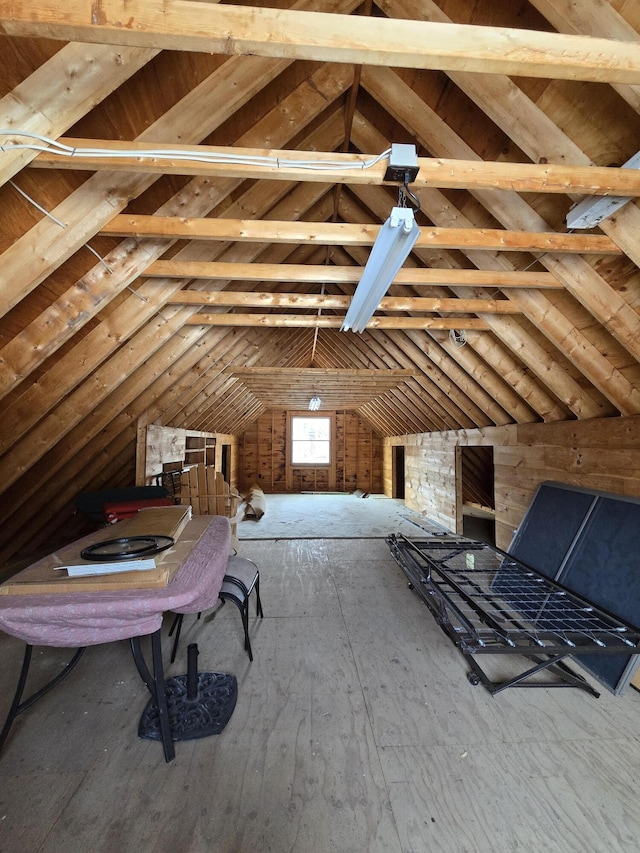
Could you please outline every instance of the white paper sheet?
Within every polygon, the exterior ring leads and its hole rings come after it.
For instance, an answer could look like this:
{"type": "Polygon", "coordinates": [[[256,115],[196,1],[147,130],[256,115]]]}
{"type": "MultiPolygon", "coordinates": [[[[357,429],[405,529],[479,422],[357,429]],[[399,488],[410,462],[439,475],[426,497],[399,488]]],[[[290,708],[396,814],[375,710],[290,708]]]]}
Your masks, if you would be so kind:
{"type": "Polygon", "coordinates": [[[57,569],[66,570],[69,577],[78,577],[109,574],[136,571],[144,571],[152,569],[156,567],[155,559],[151,558],[150,559],[130,560],[114,562],[85,564],[55,567],[57,569]]]}

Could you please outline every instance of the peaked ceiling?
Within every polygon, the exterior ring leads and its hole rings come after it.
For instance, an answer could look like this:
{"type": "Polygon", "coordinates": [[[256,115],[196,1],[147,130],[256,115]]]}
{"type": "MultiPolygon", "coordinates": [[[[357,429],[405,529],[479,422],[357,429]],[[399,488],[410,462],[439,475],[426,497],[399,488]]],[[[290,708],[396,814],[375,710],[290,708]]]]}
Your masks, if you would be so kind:
{"type": "Polygon", "coordinates": [[[1,193],[0,458],[2,516],[17,549],[34,531],[29,519],[39,512],[42,530],[79,491],[131,481],[138,421],[240,434],[268,407],[298,407],[316,391],[330,408],[354,408],[381,435],[640,413],[640,251],[639,172],[620,168],[637,151],[640,133],[640,5],[634,0],[514,0],[510,4],[481,0],[303,0],[256,6],[185,0],[69,0],[59,3],[0,0],[1,193]],[[338,330],[379,227],[398,200],[398,187],[384,182],[385,158],[365,169],[352,168],[385,152],[393,142],[416,145],[421,170],[412,188],[419,201],[421,237],[367,331],[359,335],[338,330]],[[590,195],[622,196],[633,199],[592,231],[568,233],[564,218],[576,202],[590,195]],[[76,152],[70,157],[48,141],[61,141],[76,152]]]}

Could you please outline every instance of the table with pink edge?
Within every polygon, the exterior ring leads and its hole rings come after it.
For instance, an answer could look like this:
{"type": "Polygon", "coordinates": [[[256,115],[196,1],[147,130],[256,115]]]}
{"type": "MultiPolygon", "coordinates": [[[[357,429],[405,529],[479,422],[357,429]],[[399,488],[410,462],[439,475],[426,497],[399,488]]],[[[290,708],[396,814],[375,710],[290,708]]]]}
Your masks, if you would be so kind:
{"type": "MultiPolygon", "coordinates": [[[[169,563],[177,561],[177,567],[167,585],[153,588],[102,589],[89,591],[37,592],[0,595],[0,629],[26,643],[24,658],[15,695],[0,735],[0,751],[4,745],[15,717],[61,682],[77,664],[86,647],[126,639],[130,640],[134,662],[151,695],[139,729],[140,736],[161,740],[167,763],[175,757],[174,741],[204,736],[217,730],[184,733],[176,732],[171,703],[175,700],[184,704],[188,692],[192,701],[199,698],[200,688],[214,697],[218,707],[226,702],[228,719],[235,703],[235,677],[221,673],[202,673],[216,678],[200,684],[196,667],[195,681],[191,664],[188,676],[165,680],[162,660],[161,629],[164,612],[199,613],[214,606],[217,602],[228,560],[231,538],[230,522],[225,516],[194,517],[184,527],[172,548],[163,555],[169,563]],[[51,646],[77,649],[69,662],[50,682],[23,701],[22,697],[27,680],[33,646],[51,646]],[[139,642],[148,635],[151,642],[153,675],[146,664],[139,642]],[[146,715],[146,733],[140,733],[146,715]],[[228,681],[223,684],[218,676],[226,676],[228,681]]],[[[116,534],[117,524],[99,537],[116,534]]],[[[77,542],[78,549],[91,540],[91,536],[77,542]]]]}

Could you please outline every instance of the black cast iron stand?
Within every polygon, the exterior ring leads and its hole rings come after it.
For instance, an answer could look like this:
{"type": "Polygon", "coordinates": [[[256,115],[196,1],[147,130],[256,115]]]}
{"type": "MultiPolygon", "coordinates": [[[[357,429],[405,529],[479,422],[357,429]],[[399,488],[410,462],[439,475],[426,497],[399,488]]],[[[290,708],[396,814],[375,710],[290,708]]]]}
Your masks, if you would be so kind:
{"type": "Polygon", "coordinates": [[[237,681],[233,674],[218,672],[197,672],[198,646],[191,643],[188,647],[188,671],[186,675],[179,675],[155,684],[156,694],[152,693],[152,697],[141,717],[138,733],[141,738],[160,739],[166,747],[166,731],[173,741],[197,739],[220,733],[231,717],[237,700],[237,681]],[[164,707],[156,701],[156,696],[161,696],[164,707]]]}

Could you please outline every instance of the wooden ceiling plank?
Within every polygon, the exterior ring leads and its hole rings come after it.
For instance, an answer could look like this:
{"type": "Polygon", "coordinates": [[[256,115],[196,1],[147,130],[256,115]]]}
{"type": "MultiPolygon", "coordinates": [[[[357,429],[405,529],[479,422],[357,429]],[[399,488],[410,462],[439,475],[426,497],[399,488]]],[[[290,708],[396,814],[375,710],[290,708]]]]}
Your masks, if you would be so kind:
{"type": "MultiPolygon", "coordinates": [[[[524,360],[528,368],[524,374],[521,367],[511,368],[506,372],[504,365],[496,372],[502,376],[518,377],[519,391],[523,392],[529,386],[525,399],[538,411],[545,421],[567,418],[567,406],[559,407],[556,397],[568,402],[576,415],[580,417],[593,417],[607,414],[604,398],[596,398],[571,378],[553,356],[545,351],[525,330],[514,324],[506,325],[489,319],[494,334],[515,353],[519,361],[524,360]],[[542,394],[531,385],[532,375],[536,375],[555,395],[542,394]]],[[[555,306],[546,299],[538,305],[538,314],[533,309],[534,300],[530,299],[531,291],[509,290],[509,299],[519,305],[524,313],[562,353],[565,339],[579,334],[555,306]],[[543,324],[547,315],[553,322],[547,326],[543,324]]],[[[426,212],[443,223],[472,224],[439,191],[434,190],[422,194],[422,202],[426,212]]],[[[496,267],[514,269],[510,259],[502,254],[491,256],[485,253],[466,251],[467,257],[478,266],[489,269],[496,267]]],[[[591,348],[578,365],[589,380],[596,366],[604,363],[604,356],[583,336],[579,336],[583,344],[591,348]]],[[[474,339],[474,346],[481,346],[485,359],[491,347],[479,336],[474,339]]],[[[462,288],[460,292],[470,296],[477,295],[474,290],[462,288]]]]}
{"type": "MultiPolygon", "coordinates": [[[[450,75],[456,84],[533,160],[570,162],[590,168],[593,164],[579,146],[570,138],[509,78],[498,75],[487,78],[462,73],[450,75]]],[[[585,19],[562,3],[541,3],[547,12],[562,5],[562,14],[590,22],[585,25],[592,35],[595,18],[603,28],[600,33],[619,37],[622,32],[626,41],[638,43],[640,35],[631,27],[607,4],[598,4],[597,8],[588,0],[585,19]]],[[[640,210],[634,205],[629,205],[627,209],[601,223],[602,230],[617,243],[636,265],[640,265],[640,247],[636,236],[640,227],[640,210]]],[[[386,4],[408,17],[427,15],[431,20],[450,21],[432,0],[427,0],[418,4],[413,0],[384,0],[386,4]]],[[[634,311],[625,307],[626,301],[623,294],[613,291],[617,299],[616,320],[624,314],[624,322],[634,327],[634,311]]],[[[607,384],[609,400],[615,392],[612,380],[607,384]]],[[[640,112],[636,91],[632,93],[631,101],[635,103],[635,109],[640,112]]],[[[600,380],[606,382],[607,372],[604,364],[600,380]]],[[[592,346],[590,354],[598,360],[597,350],[592,346]]],[[[630,414],[638,412],[635,407],[631,412],[620,409],[621,413],[630,414]]],[[[590,270],[590,277],[595,287],[598,283],[590,270]]],[[[624,390],[616,399],[625,401],[624,390]]],[[[532,309],[532,315],[546,316],[532,309]]],[[[567,325],[564,317],[560,316],[559,321],[567,325]]],[[[581,349],[576,341],[572,349],[581,349]]],[[[538,304],[538,300],[532,299],[532,304],[538,304]]],[[[601,316],[595,315],[602,323],[601,316]]]]}
{"type": "MultiPolygon", "coordinates": [[[[355,185],[384,183],[387,158],[368,168],[365,164],[374,161],[378,155],[256,148],[180,145],[181,157],[175,156],[175,145],[154,143],[151,155],[148,143],[100,139],[80,139],[61,137],[58,143],[76,151],[72,156],[52,152],[40,152],[28,165],[34,168],[121,172],[158,175],[172,174],[208,177],[212,179],[233,177],[251,180],[313,181],[355,185]],[[271,159],[275,165],[247,162],[271,159]],[[198,158],[213,158],[205,162],[198,158]]],[[[579,194],[605,196],[612,195],[632,198],[640,195],[640,170],[617,167],[602,167],[581,164],[586,158],[582,155],[579,162],[569,165],[433,158],[418,157],[419,172],[411,184],[414,190],[426,187],[457,189],[486,189],[533,193],[579,194]]],[[[479,82],[476,89],[482,93],[485,87],[479,82]]],[[[3,144],[12,145],[11,138],[3,144]]]]}
{"type": "Polygon", "coordinates": [[[357,411],[357,416],[363,419],[364,422],[368,424],[376,435],[385,436],[393,433],[387,433],[386,424],[369,411],[369,407],[364,407],[360,407],[357,411]],[[365,408],[367,409],[367,414],[365,414],[365,408]]]}
{"type": "MultiPolygon", "coordinates": [[[[233,353],[242,349],[245,341],[232,330],[210,330],[201,340],[201,353],[198,359],[185,370],[178,381],[165,391],[160,403],[161,421],[165,425],[193,427],[193,422],[184,422],[183,415],[185,408],[185,400],[188,406],[197,396],[199,390],[207,384],[211,385],[221,374],[220,351],[233,353]]],[[[158,404],[154,405],[154,413],[158,404]]]]}
{"type": "MultiPolygon", "coordinates": [[[[62,483],[59,475],[51,478],[41,477],[40,488],[35,488],[29,502],[29,512],[15,518],[11,517],[11,535],[0,541],[0,563],[8,562],[27,545],[31,552],[31,544],[42,529],[40,519],[53,517],[67,510],[72,510],[74,499],[81,493],[112,485],[114,472],[121,463],[122,454],[134,454],[136,430],[135,426],[128,422],[124,430],[120,423],[120,433],[110,435],[110,443],[107,453],[103,446],[98,449],[91,447],[70,460],[65,472],[69,474],[62,483]]],[[[27,491],[33,488],[32,484],[25,484],[20,487],[27,491]]],[[[16,506],[11,507],[20,510],[22,505],[16,506]]]]}
{"type": "MultiPolygon", "coordinates": [[[[184,349],[187,341],[193,347],[203,334],[192,334],[198,327],[188,330],[183,328],[180,336],[173,334],[167,344],[165,336],[158,335],[159,327],[166,326],[175,333],[183,324],[182,310],[168,308],[164,315],[147,324],[129,343],[102,366],[85,382],[43,419],[7,454],[0,459],[0,472],[5,472],[2,482],[10,485],[29,468],[37,464],[39,459],[85,418],[89,416],[99,402],[109,396],[116,397],[118,388],[122,387],[131,375],[145,376],[148,385],[153,377],[158,360],[153,357],[156,352],[161,356],[169,346],[176,357],[174,348],[184,349]]],[[[113,404],[114,416],[119,409],[113,404]]]]}
{"type": "MultiPolygon", "coordinates": [[[[640,317],[623,299],[583,258],[573,257],[569,264],[566,257],[548,253],[539,258],[540,262],[560,278],[569,292],[636,358],[640,358],[640,317]]],[[[392,71],[390,77],[380,70],[380,80],[374,80],[365,71],[361,83],[398,117],[398,112],[403,113],[404,121],[429,140],[422,138],[422,144],[438,147],[438,133],[443,133],[443,145],[467,156],[473,154],[470,148],[421,101],[422,109],[419,117],[413,113],[414,93],[392,71]],[[401,92],[406,101],[400,107],[396,101],[401,92]]],[[[589,341],[583,339],[583,349],[570,353],[574,358],[587,350],[590,354],[588,359],[582,359],[578,367],[594,386],[617,406],[636,411],[640,394],[589,341]]],[[[509,194],[508,205],[503,195],[480,192],[474,194],[496,218],[508,227],[522,227],[523,223],[532,228],[548,229],[548,224],[517,194],[509,194]]],[[[590,405],[580,388],[577,393],[558,397],[567,403],[583,398],[583,404],[590,405]]],[[[553,340],[554,325],[545,323],[540,329],[553,340]]]]}
{"type": "Polygon", "coordinates": [[[424,417],[421,423],[416,424],[414,420],[410,418],[405,406],[384,398],[377,398],[359,409],[371,413],[376,411],[380,420],[384,425],[383,435],[394,435],[411,433],[417,430],[418,432],[439,431],[440,427],[438,419],[434,417],[424,417]]]}
{"type": "MultiPolygon", "coordinates": [[[[155,325],[156,329],[154,340],[159,344],[172,334],[172,327],[162,322],[158,322],[157,313],[164,307],[169,296],[175,289],[175,282],[160,282],[161,288],[155,280],[150,289],[144,283],[137,295],[133,295],[111,314],[107,322],[102,323],[93,330],[68,353],[56,362],[38,383],[33,383],[5,412],[0,422],[0,452],[6,452],[11,445],[27,432],[29,427],[38,421],[83,382],[89,380],[90,373],[109,357],[114,355],[123,341],[128,340],[142,329],[147,322],[155,325]],[[139,296],[143,296],[146,302],[140,302],[139,296]]],[[[277,208],[284,214],[293,206],[297,208],[302,200],[297,196],[291,195],[277,208]]],[[[264,203],[265,193],[251,189],[244,197],[257,194],[264,203]]],[[[188,245],[179,255],[188,257],[193,248],[188,245]]]]}
{"type": "Polygon", "coordinates": [[[67,0],[63,10],[50,0],[0,0],[1,31],[8,35],[120,44],[176,50],[270,56],[370,65],[455,70],[560,79],[579,79],[605,82],[640,83],[640,61],[633,45],[610,39],[585,37],[499,27],[431,23],[423,21],[408,22],[378,18],[347,17],[329,12],[313,12],[227,5],[213,6],[189,0],[166,0],[155,3],[138,0],[101,0],[99,20],[92,12],[92,0],[67,0]],[[122,27],[123,14],[129,25],[122,27]]]}
{"type": "Polygon", "coordinates": [[[388,393],[380,398],[382,404],[387,403],[390,407],[397,408],[403,415],[412,432],[421,432],[430,421],[434,423],[438,431],[446,431],[448,427],[448,419],[442,417],[436,406],[431,405],[432,401],[426,402],[424,398],[410,393],[409,389],[403,389],[404,393],[400,393],[397,389],[393,389],[388,393]]]}
{"type": "MultiPolygon", "coordinates": [[[[549,116],[535,106],[535,115],[531,115],[532,103],[507,75],[479,75],[451,72],[448,76],[478,107],[489,115],[496,124],[504,130],[511,139],[518,140],[519,148],[536,163],[542,162],[564,166],[569,163],[583,170],[593,165],[576,144],[568,144],[567,138],[549,116]],[[543,152],[544,160],[540,161],[543,152]]],[[[381,0],[380,6],[385,13],[395,18],[412,19],[416,18],[442,23],[453,23],[434,0],[381,0]]],[[[568,185],[567,194],[574,193],[573,188],[568,185]]],[[[521,191],[515,184],[511,189],[521,191]]]]}
{"type": "Polygon", "coordinates": [[[470,375],[463,371],[455,360],[447,357],[430,335],[419,332],[416,334],[428,340],[418,347],[405,331],[389,331],[382,334],[385,347],[392,351],[400,353],[419,369],[418,382],[435,386],[443,397],[450,400],[479,426],[511,423],[514,418],[505,411],[499,400],[494,400],[470,375]]]}
{"type": "MultiPolygon", "coordinates": [[[[410,408],[419,412],[425,416],[425,406],[429,413],[429,417],[438,421],[440,429],[448,429],[467,424],[470,428],[477,425],[469,413],[457,405],[445,392],[432,382],[430,378],[422,375],[418,375],[406,381],[403,385],[390,389],[395,397],[404,396],[406,405],[410,408]]],[[[394,348],[384,334],[370,335],[370,346],[378,355],[382,363],[388,363],[392,358],[394,363],[408,363],[408,359],[394,348]]],[[[481,418],[481,422],[488,422],[486,418],[481,418]]]]}
{"type": "Polygon", "coordinates": [[[228,363],[240,360],[244,365],[252,358],[256,358],[259,352],[255,337],[244,332],[239,334],[233,330],[223,339],[221,335],[225,330],[210,330],[202,340],[207,351],[194,367],[191,374],[188,388],[184,388],[176,401],[175,406],[166,408],[162,413],[166,424],[179,425],[179,420],[189,422],[189,417],[202,402],[210,398],[214,388],[214,384],[223,373],[228,363]]]}
{"type": "Polygon", "coordinates": [[[404,338],[402,333],[390,333],[380,332],[371,337],[371,348],[379,348],[384,353],[385,359],[393,358],[396,363],[407,366],[410,364],[416,375],[410,382],[418,387],[418,393],[429,397],[437,408],[448,429],[455,423],[461,425],[468,422],[469,427],[493,425],[493,421],[463,393],[449,381],[447,377],[441,374],[443,385],[433,380],[433,372],[429,375],[420,370],[403,347],[396,344],[396,338],[404,338]]]}
{"type": "MultiPolygon", "coordinates": [[[[0,127],[16,129],[55,138],[61,135],[95,106],[154,57],[160,51],[146,48],[133,48],[71,43],[63,47],[0,100],[0,127]]],[[[0,185],[5,183],[38,155],[36,151],[23,149],[4,152],[0,160],[0,185]]]]}
{"type": "MultiPolygon", "coordinates": [[[[85,389],[81,388],[77,399],[82,409],[82,417],[76,418],[73,394],[8,454],[0,458],[0,470],[6,473],[6,486],[18,482],[20,487],[12,491],[12,505],[9,510],[13,515],[53,480],[55,485],[59,478],[55,476],[64,468],[66,477],[71,475],[68,466],[96,436],[104,437],[104,447],[109,448],[108,436],[112,436],[111,427],[117,423],[120,416],[131,422],[150,406],[154,397],[167,387],[197,360],[200,354],[197,346],[192,346],[201,336],[197,334],[193,337],[183,330],[162,346],[153,359],[132,372],[124,352],[120,359],[121,373],[126,377],[113,394],[105,393],[99,402],[85,389]],[[75,426],[69,426],[75,420],[75,426]]],[[[118,359],[111,359],[108,366],[110,371],[117,371],[118,359]]]]}
{"type": "MultiPolygon", "coordinates": [[[[380,225],[360,224],[242,220],[199,219],[195,218],[118,214],[100,228],[100,233],[110,236],[148,238],[249,241],[268,243],[280,243],[335,245],[344,246],[353,245],[372,246],[380,229],[380,225]]],[[[500,229],[449,229],[430,226],[422,229],[415,248],[483,248],[489,251],[567,252],[585,254],[621,254],[620,249],[610,239],[588,234],[562,234],[551,231],[512,231],[500,229]]]]}
{"type": "MultiPolygon", "coordinates": [[[[453,382],[425,356],[423,352],[415,348],[412,363],[417,364],[425,382],[438,390],[431,392],[431,397],[436,396],[442,403],[442,397],[448,397],[458,401],[459,409],[468,417],[475,418],[475,422],[479,425],[494,423],[507,423],[511,420],[481,387],[474,387],[470,397],[467,386],[474,384],[465,374],[463,382],[468,394],[461,399],[461,393],[458,389],[462,378],[458,366],[452,361],[448,366],[456,375],[456,381],[453,382]],[[493,419],[481,408],[475,406],[473,392],[479,393],[479,402],[484,403],[492,413],[493,419]],[[445,388],[445,393],[441,396],[441,388],[445,388]],[[437,381],[433,382],[434,374],[437,381]]],[[[377,330],[375,335],[366,335],[368,347],[375,348],[378,340],[383,341],[385,349],[389,352],[393,350],[396,361],[401,364],[407,358],[405,348],[412,345],[401,332],[384,332],[377,330]],[[402,341],[401,345],[396,347],[392,342],[392,336],[396,336],[398,341],[402,341]]],[[[521,407],[526,415],[523,419],[531,419],[530,412],[521,407]]],[[[429,355],[431,348],[439,350],[438,346],[432,343],[429,348],[429,355]]]]}
{"type": "MultiPolygon", "coordinates": [[[[533,5],[561,32],[591,35],[595,32],[630,42],[639,42],[640,35],[610,4],[584,0],[578,10],[564,0],[532,0],[533,5]]],[[[640,211],[636,204],[629,204],[614,217],[608,217],[601,222],[599,227],[620,246],[627,256],[631,258],[636,265],[640,267],[640,248],[638,244],[637,235],[640,228],[640,211]]],[[[640,114],[640,86],[634,85],[612,84],[613,88],[636,112],[640,114]]]]}

